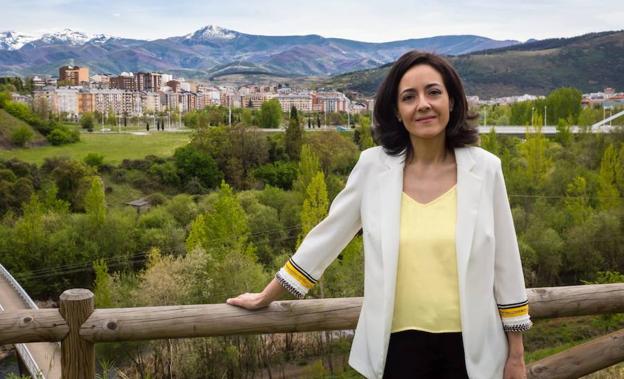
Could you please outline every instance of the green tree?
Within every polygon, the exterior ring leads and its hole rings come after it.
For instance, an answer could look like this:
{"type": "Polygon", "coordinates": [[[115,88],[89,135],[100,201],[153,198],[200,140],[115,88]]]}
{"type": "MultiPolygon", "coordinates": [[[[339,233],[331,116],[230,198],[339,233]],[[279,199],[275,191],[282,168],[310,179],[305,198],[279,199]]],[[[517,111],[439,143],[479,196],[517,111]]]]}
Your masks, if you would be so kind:
{"type": "Polygon", "coordinates": [[[249,227],[247,217],[240,203],[233,192],[232,188],[223,181],[218,192],[216,200],[209,211],[198,216],[193,222],[186,243],[187,252],[199,247],[210,253],[219,260],[224,256],[232,252],[237,252],[245,254],[253,254],[254,248],[249,239],[249,227]]]}
{"type": "Polygon", "coordinates": [[[106,216],[106,206],[104,188],[102,180],[99,176],[92,176],[89,190],[86,192],[84,200],[84,207],[87,214],[94,225],[99,226],[104,223],[106,216]]]}
{"type": "Polygon", "coordinates": [[[499,147],[497,137],[496,130],[493,125],[490,130],[487,134],[482,134],[480,137],[481,147],[490,152],[496,155],[500,154],[499,153],[499,147]]]}
{"type": "Polygon", "coordinates": [[[272,99],[262,103],[260,111],[259,120],[259,126],[262,128],[278,128],[280,125],[282,117],[282,111],[281,106],[278,99],[272,99]]]}
{"type": "Polygon", "coordinates": [[[567,185],[566,195],[564,199],[564,205],[567,213],[571,219],[572,223],[576,225],[579,225],[590,216],[592,209],[589,203],[589,196],[588,198],[586,179],[582,176],[576,176],[571,183],[567,185]]]}
{"type": "Polygon", "coordinates": [[[303,144],[299,163],[297,179],[294,185],[294,189],[304,195],[310,183],[316,174],[321,171],[320,162],[316,154],[314,153],[309,145],[304,145],[303,144]]]}
{"type": "Polygon", "coordinates": [[[285,133],[285,142],[286,152],[291,160],[298,160],[300,155],[304,132],[299,120],[296,107],[292,106],[290,116],[289,123],[285,133]]]}
{"type": "Polygon", "coordinates": [[[616,180],[618,173],[622,171],[622,163],[618,158],[618,153],[613,145],[609,145],[604,151],[600,166],[598,197],[599,207],[604,210],[614,209],[619,207],[621,203],[620,194],[617,188],[616,180]]]}
{"type": "Polygon", "coordinates": [[[541,131],[541,126],[536,126],[532,132],[527,129],[526,138],[521,150],[527,165],[526,170],[526,174],[528,178],[530,186],[534,188],[541,188],[552,163],[547,154],[548,141],[541,131]]]}
{"type": "Polygon", "coordinates": [[[90,132],[93,131],[95,122],[95,118],[92,112],[84,112],[80,119],[80,124],[83,129],[85,129],[90,132]]]}
{"type": "Polygon", "coordinates": [[[204,188],[215,188],[222,179],[223,175],[219,169],[214,159],[208,154],[201,151],[191,144],[183,147],[176,149],[174,153],[174,158],[178,173],[183,182],[188,181],[193,177],[198,178],[204,188]]]}
{"type": "Polygon", "coordinates": [[[548,123],[552,125],[555,120],[564,119],[569,119],[576,122],[581,111],[581,103],[582,95],[580,91],[574,88],[568,87],[555,89],[546,96],[547,115],[545,116],[548,123]]]}
{"type": "Polygon", "coordinates": [[[370,125],[370,118],[367,116],[360,116],[359,125],[359,136],[358,145],[361,151],[365,150],[371,147],[375,146],[375,144],[372,135],[372,131],[370,125]]]}
{"type": "Polygon", "coordinates": [[[106,124],[111,125],[115,125],[117,124],[117,120],[116,115],[112,108],[109,108],[106,119],[106,124]]]}
{"type": "Polygon", "coordinates": [[[324,173],[320,172],[317,172],[310,182],[306,190],[306,194],[301,213],[301,226],[302,228],[298,244],[299,245],[307,233],[323,219],[327,214],[329,203],[324,173]]]}
{"type": "Polygon", "coordinates": [[[95,273],[94,294],[96,306],[98,308],[109,308],[113,306],[111,290],[111,279],[108,273],[108,267],[106,263],[102,258],[93,262],[93,268],[95,273]]]}

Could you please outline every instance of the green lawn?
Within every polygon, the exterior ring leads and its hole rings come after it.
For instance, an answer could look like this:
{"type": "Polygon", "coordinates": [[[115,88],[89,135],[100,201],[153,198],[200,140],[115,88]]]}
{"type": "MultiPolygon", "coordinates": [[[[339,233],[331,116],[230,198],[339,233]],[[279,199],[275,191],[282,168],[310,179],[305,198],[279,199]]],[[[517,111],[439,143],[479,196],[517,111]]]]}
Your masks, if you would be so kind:
{"type": "Polygon", "coordinates": [[[81,141],[77,143],[63,146],[50,146],[22,149],[0,150],[0,158],[7,159],[14,158],[33,163],[41,164],[45,158],[55,156],[67,156],[73,159],[81,160],[89,153],[96,153],[104,155],[104,162],[110,164],[118,164],[124,159],[141,159],[148,155],[167,157],[172,155],[175,149],[188,143],[191,137],[191,133],[181,132],[154,132],[145,135],[127,134],[91,134],[85,133],[81,134],[81,141]]]}

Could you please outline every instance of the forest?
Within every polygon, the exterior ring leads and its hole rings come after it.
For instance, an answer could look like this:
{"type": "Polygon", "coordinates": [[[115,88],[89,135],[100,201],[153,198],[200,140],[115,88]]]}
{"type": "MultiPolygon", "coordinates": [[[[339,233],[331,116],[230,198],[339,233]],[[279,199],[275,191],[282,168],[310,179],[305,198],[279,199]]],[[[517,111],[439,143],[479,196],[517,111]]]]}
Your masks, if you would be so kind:
{"type": "MultiPolygon", "coordinates": [[[[326,215],[331,201],[343,186],[361,151],[374,145],[368,116],[361,116],[354,132],[304,132],[305,118],[294,109],[286,117],[289,126],[284,133],[263,133],[240,122],[231,127],[197,122],[191,142],[168,157],[149,156],[115,165],[106,164],[102,155],[90,154],[78,161],[62,157],[47,158],[40,166],[12,159],[0,161],[0,261],[36,300],[56,299],[64,289],[82,287],[94,290],[97,307],[121,307],[225,302],[226,298],[240,293],[260,290],[294,251],[308,231],[326,215]],[[141,194],[150,204],[149,209],[136,209],[126,204],[128,192],[141,194]]],[[[559,133],[552,139],[541,134],[542,116],[531,112],[539,104],[523,104],[506,110],[528,128],[525,137],[500,136],[493,132],[481,136],[480,146],[501,158],[520,248],[527,287],[557,286],[624,281],[624,130],[616,126],[611,133],[595,134],[586,129],[575,135],[568,130],[586,111],[579,106],[547,117],[559,117],[559,133]]],[[[132,377],[250,377],[259,373],[279,375],[307,362],[310,376],[358,377],[346,367],[350,332],[226,337],[97,345],[101,370],[121,370],[132,377]]],[[[624,317],[616,316],[586,318],[558,324],[540,323],[526,337],[527,352],[574,343],[623,325],[624,317]],[[573,324],[580,333],[569,331],[573,324]]],[[[358,234],[330,267],[309,298],[362,296],[363,283],[362,239],[358,234]]]]}

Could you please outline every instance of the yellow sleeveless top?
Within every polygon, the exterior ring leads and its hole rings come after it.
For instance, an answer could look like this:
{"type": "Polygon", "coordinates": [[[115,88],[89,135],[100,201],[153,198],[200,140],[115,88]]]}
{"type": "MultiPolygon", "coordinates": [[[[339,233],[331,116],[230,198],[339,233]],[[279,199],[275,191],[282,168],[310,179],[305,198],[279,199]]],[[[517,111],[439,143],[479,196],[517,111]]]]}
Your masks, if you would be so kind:
{"type": "Polygon", "coordinates": [[[456,189],[454,185],[450,190],[427,204],[421,204],[403,192],[401,207],[399,254],[392,331],[396,332],[411,329],[437,333],[461,331],[455,237],[456,219],[456,189]]]}

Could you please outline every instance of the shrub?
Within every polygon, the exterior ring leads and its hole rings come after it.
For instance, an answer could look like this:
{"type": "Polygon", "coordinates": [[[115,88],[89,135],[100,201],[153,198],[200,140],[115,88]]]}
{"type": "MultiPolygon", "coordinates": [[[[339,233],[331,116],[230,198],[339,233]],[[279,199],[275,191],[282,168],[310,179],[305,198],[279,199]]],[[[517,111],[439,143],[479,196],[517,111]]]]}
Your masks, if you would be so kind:
{"type": "Polygon", "coordinates": [[[98,168],[103,164],[104,157],[102,154],[94,153],[88,153],[83,159],[84,163],[91,167],[98,168]]]}
{"type": "Polygon", "coordinates": [[[34,135],[30,128],[25,126],[21,126],[15,130],[11,133],[10,140],[12,144],[16,146],[23,147],[32,139],[34,135]]]}
{"type": "Polygon", "coordinates": [[[73,130],[65,126],[57,124],[47,136],[48,141],[53,145],[57,146],[72,143],[79,141],[79,133],[77,130],[73,130]]]}

